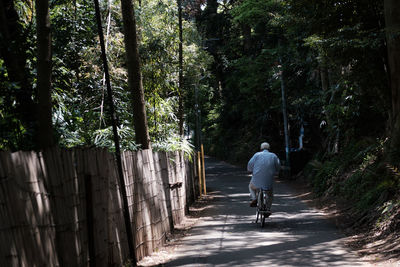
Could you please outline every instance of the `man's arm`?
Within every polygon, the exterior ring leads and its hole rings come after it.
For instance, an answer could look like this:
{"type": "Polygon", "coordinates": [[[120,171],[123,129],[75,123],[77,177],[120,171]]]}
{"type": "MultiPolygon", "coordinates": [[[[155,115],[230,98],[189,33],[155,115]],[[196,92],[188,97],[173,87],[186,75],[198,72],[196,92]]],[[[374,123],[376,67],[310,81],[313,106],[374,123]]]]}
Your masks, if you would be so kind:
{"type": "Polygon", "coordinates": [[[275,164],[276,174],[280,174],[279,173],[281,166],[279,158],[276,156],[275,157],[275,164]]]}
{"type": "Polygon", "coordinates": [[[247,169],[249,172],[253,172],[255,158],[256,156],[256,154],[254,155],[253,156],[248,163],[247,168],[247,169]]]}

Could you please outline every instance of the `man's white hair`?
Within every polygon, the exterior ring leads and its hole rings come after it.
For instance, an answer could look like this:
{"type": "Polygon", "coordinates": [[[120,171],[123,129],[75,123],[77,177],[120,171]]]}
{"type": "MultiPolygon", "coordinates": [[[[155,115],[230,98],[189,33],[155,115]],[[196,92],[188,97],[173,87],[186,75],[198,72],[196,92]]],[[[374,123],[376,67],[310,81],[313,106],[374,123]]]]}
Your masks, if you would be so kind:
{"type": "Polygon", "coordinates": [[[260,149],[262,150],[266,149],[269,150],[270,148],[270,147],[269,143],[265,142],[261,144],[260,149]]]}

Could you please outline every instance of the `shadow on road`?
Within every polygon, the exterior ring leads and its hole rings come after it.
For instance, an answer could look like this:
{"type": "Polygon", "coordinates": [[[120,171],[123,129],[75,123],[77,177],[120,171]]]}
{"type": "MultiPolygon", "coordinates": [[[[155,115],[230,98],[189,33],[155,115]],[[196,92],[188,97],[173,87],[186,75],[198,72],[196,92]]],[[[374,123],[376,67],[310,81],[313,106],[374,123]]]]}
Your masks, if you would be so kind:
{"type": "Polygon", "coordinates": [[[254,223],[255,217],[255,209],[249,207],[248,183],[251,176],[243,169],[207,157],[206,164],[207,184],[212,200],[204,212],[200,221],[190,232],[189,236],[185,237],[175,259],[165,265],[168,266],[364,266],[357,256],[349,251],[343,246],[341,241],[343,237],[329,221],[318,211],[310,208],[293,196],[292,190],[283,183],[275,183],[275,196],[272,209],[273,213],[267,220],[264,228],[254,223]]]}

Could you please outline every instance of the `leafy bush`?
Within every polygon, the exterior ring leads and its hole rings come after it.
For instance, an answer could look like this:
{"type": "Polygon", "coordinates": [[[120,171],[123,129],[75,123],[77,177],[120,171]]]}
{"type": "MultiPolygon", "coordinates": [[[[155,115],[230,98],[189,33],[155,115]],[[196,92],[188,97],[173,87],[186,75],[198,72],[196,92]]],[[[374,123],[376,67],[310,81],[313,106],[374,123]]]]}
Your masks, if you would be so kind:
{"type": "Polygon", "coordinates": [[[363,139],[356,142],[352,143],[339,154],[328,159],[314,160],[309,163],[304,172],[311,184],[316,195],[320,196],[328,194],[351,202],[357,210],[363,211],[382,204],[391,195],[395,194],[400,187],[393,170],[389,171],[384,159],[382,155],[385,143],[379,140],[373,142],[369,139],[363,139]]]}
{"type": "Polygon", "coordinates": [[[167,152],[182,151],[184,152],[185,157],[191,160],[194,153],[194,146],[185,138],[181,138],[180,136],[176,135],[172,135],[165,140],[163,141],[159,141],[153,144],[152,143],[152,148],[156,151],[163,151],[167,152]]]}
{"type": "Polygon", "coordinates": [[[315,193],[319,196],[323,195],[325,191],[327,191],[331,183],[332,176],[333,177],[334,177],[338,175],[339,166],[337,165],[341,164],[337,161],[327,161],[323,163],[320,162],[316,160],[313,161],[309,164],[314,168],[315,174],[309,178],[311,178],[311,183],[314,189],[315,193]]]}

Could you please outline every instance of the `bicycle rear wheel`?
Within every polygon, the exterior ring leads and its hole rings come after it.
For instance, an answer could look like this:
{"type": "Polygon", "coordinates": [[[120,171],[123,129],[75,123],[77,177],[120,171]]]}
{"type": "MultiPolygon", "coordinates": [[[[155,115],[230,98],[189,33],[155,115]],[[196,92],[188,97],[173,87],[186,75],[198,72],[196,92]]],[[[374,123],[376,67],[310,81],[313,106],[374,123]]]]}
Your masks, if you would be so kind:
{"type": "Polygon", "coordinates": [[[264,213],[261,213],[261,218],[260,219],[261,223],[261,227],[264,227],[265,223],[265,219],[266,217],[264,213]]]}
{"type": "Polygon", "coordinates": [[[258,209],[257,207],[256,215],[256,219],[255,223],[258,223],[258,221],[260,213],[258,210],[258,209]]]}

